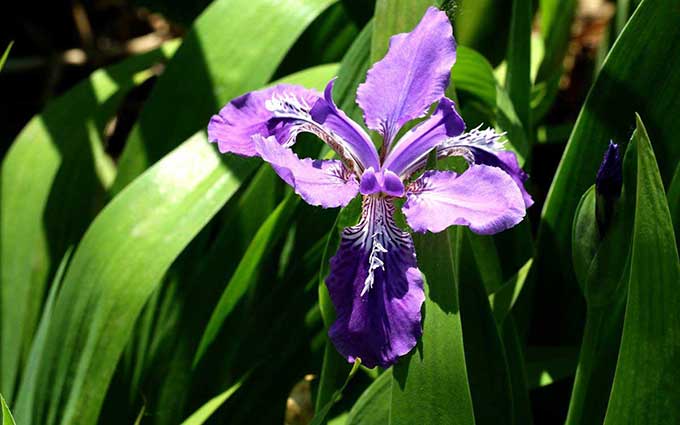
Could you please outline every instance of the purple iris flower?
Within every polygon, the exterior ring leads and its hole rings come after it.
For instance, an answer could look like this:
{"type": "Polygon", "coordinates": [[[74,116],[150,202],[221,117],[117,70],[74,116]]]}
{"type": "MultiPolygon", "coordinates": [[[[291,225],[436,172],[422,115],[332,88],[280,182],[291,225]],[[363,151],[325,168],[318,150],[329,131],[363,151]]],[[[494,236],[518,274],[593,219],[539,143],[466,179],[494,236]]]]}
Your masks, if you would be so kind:
{"type": "Polygon", "coordinates": [[[521,169],[513,153],[504,151],[499,134],[478,128],[464,134],[465,124],[445,92],[456,57],[456,46],[447,14],[431,7],[412,32],[392,36],[387,55],[372,67],[357,92],[357,102],[363,111],[366,126],[382,135],[383,144],[379,154],[364,128],[338,109],[332,97],[334,79],[328,84],[323,94],[298,86],[283,84],[246,94],[231,101],[208,124],[209,141],[218,143],[219,152],[262,157],[307,203],[327,208],[345,206],[359,194],[363,195],[362,214],[358,224],[344,229],[338,251],[330,261],[330,271],[326,283],[338,316],[328,334],[338,351],[351,363],[358,356],[367,367],[391,365],[413,348],[422,332],[421,307],[424,300],[423,282],[411,236],[394,222],[395,199],[406,198],[402,210],[410,227],[417,232],[439,232],[453,225],[463,225],[480,234],[494,234],[518,224],[533,201],[523,186],[527,176],[521,169]],[[338,160],[300,159],[291,148],[300,132],[313,133],[334,150],[338,160]],[[462,173],[433,170],[422,172],[432,151],[439,157],[463,156],[470,166],[462,173]],[[423,121],[395,140],[400,128],[409,121],[425,117],[423,121]],[[430,106],[436,103],[436,109],[427,117],[430,106]]]}

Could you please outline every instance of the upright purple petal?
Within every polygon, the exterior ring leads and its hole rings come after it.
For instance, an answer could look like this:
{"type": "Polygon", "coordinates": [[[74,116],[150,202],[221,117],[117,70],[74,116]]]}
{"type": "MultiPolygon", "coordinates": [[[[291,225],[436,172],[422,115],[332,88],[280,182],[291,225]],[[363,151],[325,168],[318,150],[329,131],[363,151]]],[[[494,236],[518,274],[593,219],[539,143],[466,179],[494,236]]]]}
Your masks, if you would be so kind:
{"type": "Polygon", "coordinates": [[[390,40],[390,45],[386,56],[369,70],[365,82],[359,86],[357,93],[357,103],[363,109],[366,126],[382,134],[388,146],[401,126],[409,120],[423,116],[431,104],[442,98],[449,83],[450,72],[456,57],[456,45],[447,15],[431,6],[412,32],[395,35],[390,40]]]}
{"type": "Polygon", "coordinates": [[[277,174],[287,183],[294,188],[296,193],[309,204],[329,208],[347,205],[358,193],[359,185],[355,176],[345,168],[341,161],[333,160],[317,160],[306,158],[301,160],[291,149],[280,144],[272,137],[265,139],[260,136],[255,136],[255,143],[258,154],[273,167],[277,174]]]}
{"type": "Polygon", "coordinates": [[[332,146],[332,141],[329,143],[340,156],[350,156],[361,165],[361,170],[371,167],[378,169],[380,164],[377,152],[370,138],[361,126],[348,117],[342,110],[338,109],[333,100],[332,94],[335,78],[328,83],[324,93],[324,98],[318,101],[310,112],[310,115],[313,121],[338,136],[342,140],[346,142],[342,145],[338,146],[332,146]]]}
{"type": "Polygon", "coordinates": [[[304,123],[304,117],[321,96],[317,91],[294,85],[281,84],[275,86],[247,93],[232,100],[220,110],[219,114],[212,116],[208,126],[208,136],[210,141],[218,144],[219,152],[224,153],[228,152],[246,156],[253,156],[257,155],[252,136],[257,135],[264,137],[276,135],[280,142],[286,144],[291,143],[291,133],[296,134],[294,130],[304,123]],[[273,102],[282,103],[284,99],[297,105],[298,113],[285,118],[280,118],[273,122],[269,122],[274,116],[272,110],[273,102]]]}
{"type": "Polygon", "coordinates": [[[525,205],[520,190],[510,176],[499,168],[482,165],[472,165],[462,174],[447,171],[428,171],[415,181],[407,192],[407,200],[402,209],[408,223],[415,231],[422,232],[428,231],[439,232],[453,225],[466,225],[477,234],[494,234],[514,226],[520,222],[525,215],[525,205]]]}
{"type": "Polygon", "coordinates": [[[390,152],[385,160],[383,167],[399,175],[408,176],[421,164],[425,163],[429,152],[444,140],[460,135],[465,128],[465,123],[456,111],[454,102],[447,98],[443,97],[432,115],[427,119],[409,131],[401,138],[390,152]]]}
{"type": "Polygon", "coordinates": [[[344,229],[339,250],[330,262],[330,272],[326,283],[337,314],[337,319],[330,328],[329,335],[339,353],[352,363],[358,356],[367,367],[379,366],[387,367],[414,348],[422,333],[421,320],[421,307],[424,300],[423,281],[417,265],[412,238],[396,226],[393,219],[394,207],[390,200],[382,197],[368,196],[364,198],[362,217],[358,225],[344,229]]]}

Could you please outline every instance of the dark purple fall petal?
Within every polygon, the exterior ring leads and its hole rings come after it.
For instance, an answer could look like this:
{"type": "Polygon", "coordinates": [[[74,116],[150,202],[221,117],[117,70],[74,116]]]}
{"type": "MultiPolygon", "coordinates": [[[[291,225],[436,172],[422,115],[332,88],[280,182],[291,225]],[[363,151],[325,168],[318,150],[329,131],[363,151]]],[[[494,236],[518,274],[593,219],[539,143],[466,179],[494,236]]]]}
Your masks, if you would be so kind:
{"type": "Polygon", "coordinates": [[[331,146],[338,154],[341,157],[347,156],[343,151],[348,151],[349,155],[357,162],[361,165],[361,169],[372,167],[377,170],[380,165],[378,154],[373,143],[368,135],[361,126],[348,117],[345,113],[336,106],[332,97],[332,92],[335,80],[334,78],[328,84],[324,92],[324,98],[319,100],[314,106],[310,112],[311,119],[325,129],[331,131],[341,139],[344,143],[338,146],[331,146]]]}
{"type": "Polygon", "coordinates": [[[357,90],[357,102],[364,112],[364,118],[367,126],[383,135],[385,144],[389,146],[401,126],[410,120],[424,116],[428,108],[442,97],[449,83],[450,73],[456,58],[456,45],[447,14],[431,6],[412,32],[395,35],[391,38],[388,52],[382,60],[374,64],[368,72],[366,80],[357,90]]]}
{"type": "Polygon", "coordinates": [[[622,167],[619,146],[610,141],[600,166],[596,175],[596,191],[606,199],[613,200],[618,199],[621,193],[622,187],[622,167]]]}
{"type": "Polygon", "coordinates": [[[508,174],[498,168],[484,165],[472,165],[462,174],[447,171],[428,171],[415,181],[407,191],[407,200],[402,209],[409,225],[417,232],[439,232],[454,224],[468,226],[474,232],[480,234],[494,234],[507,229],[519,223],[525,215],[525,207],[522,195],[517,185],[508,174]]]}
{"type": "Polygon", "coordinates": [[[309,204],[329,208],[347,205],[357,194],[359,186],[355,176],[346,170],[344,166],[340,161],[332,160],[299,159],[291,149],[281,145],[272,137],[265,139],[260,136],[255,136],[255,143],[258,154],[269,163],[279,176],[287,183],[294,188],[296,193],[309,204]]]}
{"type": "Polygon", "coordinates": [[[411,237],[396,226],[393,219],[394,205],[385,197],[367,196],[364,200],[361,221],[355,226],[347,228],[343,231],[340,247],[336,254],[330,261],[330,273],[326,281],[330,296],[335,306],[337,318],[329,330],[329,335],[339,353],[352,363],[358,356],[367,367],[387,367],[395,363],[397,359],[412,350],[422,333],[421,322],[421,307],[424,300],[423,282],[421,274],[417,267],[415,251],[411,237]]]}
{"type": "Polygon", "coordinates": [[[443,97],[432,115],[424,121],[406,133],[396,144],[385,160],[383,168],[390,170],[398,175],[409,176],[419,164],[425,162],[429,152],[444,140],[460,135],[465,128],[465,124],[460,116],[456,111],[454,102],[448,98],[443,97]]]}
{"type": "Polygon", "coordinates": [[[273,98],[294,100],[300,107],[308,111],[321,96],[317,91],[294,85],[281,84],[275,86],[247,93],[234,99],[224,106],[217,115],[213,115],[208,126],[208,135],[209,141],[218,144],[218,148],[221,153],[233,153],[245,156],[256,156],[257,154],[252,136],[259,135],[267,137],[275,134],[282,144],[286,142],[291,132],[302,123],[300,116],[294,116],[278,119],[274,123],[269,121],[274,117],[271,103],[273,98]]]}

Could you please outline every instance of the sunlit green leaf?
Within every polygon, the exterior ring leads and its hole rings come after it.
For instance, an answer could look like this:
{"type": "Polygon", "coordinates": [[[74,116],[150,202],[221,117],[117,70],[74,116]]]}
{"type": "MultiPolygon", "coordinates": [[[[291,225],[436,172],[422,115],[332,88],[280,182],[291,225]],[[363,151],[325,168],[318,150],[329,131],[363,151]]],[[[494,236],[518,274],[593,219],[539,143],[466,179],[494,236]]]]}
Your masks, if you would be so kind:
{"type": "Polygon", "coordinates": [[[0,70],[2,70],[5,64],[11,50],[14,42],[13,41],[9,43],[5,50],[3,54],[0,58],[0,70]]]}
{"type": "Polygon", "coordinates": [[[13,400],[16,371],[20,369],[27,354],[37,321],[46,283],[67,248],[77,242],[95,215],[106,202],[106,190],[98,172],[96,157],[102,158],[101,135],[107,122],[114,114],[124,95],[142,81],[136,75],[151,76],[145,69],[171,55],[178,43],[173,42],[162,49],[128,59],[119,64],[94,72],[90,77],[47,105],[46,109],[30,121],[16,138],[2,162],[2,175],[0,236],[1,256],[2,320],[0,370],[2,389],[9,400],[13,400]]]}
{"type": "MultiPolygon", "coordinates": [[[[145,303],[174,259],[192,238],[238,188],[243,179],[253,171],[253,161],[223,161],[202,134],[198,134],[157,164],[111,202],[94,221],[75,252],[54,307],[37,380],[38,393],[32,413],[36,424],[91,424],[96,422],[105,392],[136,318],[145,303]]],[[[29,416],[28,412],[17,412],[19,417],[29,416]]]]}
{"type": "Polygon", "coordinates": [[[222,393],[214,397],[206,403],[182,423],[181,425],[201,425],[205,423],[215,411],[239,389],[243,383],[242,379],[222,393]]]}
{"type": "Polygon", "coordinates": [[[4,398],[1,394],[0,397],[0,403],[2,407],[2,425],[16,425],[16,424],[7,404],[4,398]]]}

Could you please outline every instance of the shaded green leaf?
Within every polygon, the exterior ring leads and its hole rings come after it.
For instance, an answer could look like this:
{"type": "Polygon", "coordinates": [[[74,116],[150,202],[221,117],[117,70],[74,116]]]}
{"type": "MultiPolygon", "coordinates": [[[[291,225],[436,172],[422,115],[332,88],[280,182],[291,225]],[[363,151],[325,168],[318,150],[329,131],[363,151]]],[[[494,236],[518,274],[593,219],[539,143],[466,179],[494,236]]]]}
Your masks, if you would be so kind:
{"type": "Polygon", "coordinates": [[[229,399],[242,385],[245,379],[245,377],[222,393],[216,396],[207,402],[187,419],[180,425],[201,425],[207,421],[213,413],[229,399]]]}
{"type": "Polygon", "coordinates": [[[335,392],[327,403],[320,409],[318,409],[315,415],[310,424],[311,425],[320,425],[325,423],[326,417],[330,411],[330,410],[342,397],[342,393],[345,389],[349,382],[359,369],[361,363],[360,359],[356,359],[343,385],[335,392]]]}
{"type": "MultiPolygon", "coordinates": [[[[571,265],[562,259],[571,257],[571,226],[575,210],[582,194],[592,184],[608,140],[620,141],[629,139],[631,123],[635,111],[639,111],[645,118],[657,154],[662,181],[669,182],[680,158],[680,144],[675,142],[680,131],[680,106],[674,93],[680,88],[680,74],[676,71],[680,66],[680,45],[674,41],[680,38],[680,10],[670,1],[650,1],[644,0],[612,48],[578,118],[554,179],[544,207],[538,236],[537,255],[533,269],[536,282],[551,282],[550,286],[540,290],[554,294],[563,293],[575,279],[571,265]]],[[[549,303],[552,317],[569,314],[571,309],[566,305],[554,307],[554,303],[549,303]]]]}
{"type": "Polygon", "coordinates": [[[660,173],[647,131],[638,117],[636,133],[632,141],[637,153],[636,203],[630,259],[628,294],[619,356],[604,424],[675,424],[680,422],[680,393],[677,389],[677,378],[680,374],[680,312],[680,264],[671,219],[660,173]]]}
{"type": "Polygon", "coordinates": [[[414,237],[419,266],[426,279],[426,299],[424,305],[422,338],[411,354],[400,359],[393,369],[391,396],[390,424],[436,423],[459,424],[475,424],[472,402],[468,380],[460,314],[453,254],[448,231],[436,234],[414,237]]]}
{"type": "Polygon", "coordinates": [[[389,423],[391,401],[390,397],[392,384],[392,369],[388,369],[379,376],[361,395],[350,411],[347,420],[346,425],[383,425],[389,423]]]}
{"type": "Polygon", "coordinates": [[[673,222],[675,233],[676,242],[680,245],[680,162],[679,162],[670,185],[667,195],[670,213],[673,222]]]}
{"type": "Polygon", "coordinates": [[[520,121],[525,129],[530,129],[530,124],[531,64],[531,30],[533,13],[531,0],[513,0],[512,15],[510,26],[510,34],[508,42],[507,65],[505,87],[520,121]]]}
{"type": "Polygon", "coordinates": [[[248,91],[260,88],[268,82],[288,50],[305,28],[336,0],[295,0],[291,2],[272,2],[268,0],[219,0],[214,2],[197,18],[179,50],[157,82],[129,137],[119,163],[119,172],[113,187],[114,192],[119,191],[145,169],[195,132],[206,126],[210,116],[231,99],[248,91]]]}

